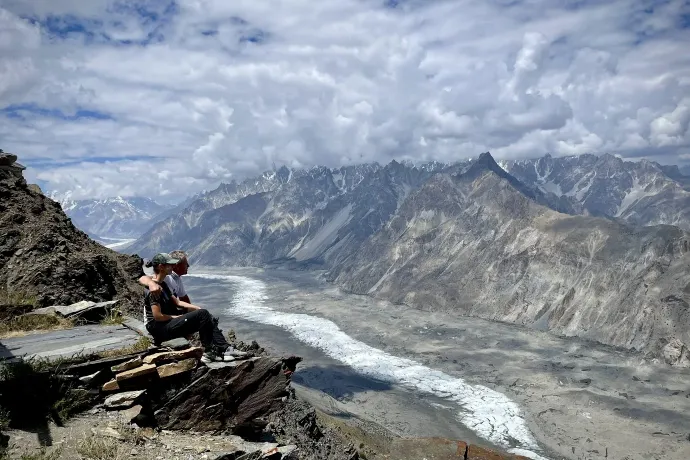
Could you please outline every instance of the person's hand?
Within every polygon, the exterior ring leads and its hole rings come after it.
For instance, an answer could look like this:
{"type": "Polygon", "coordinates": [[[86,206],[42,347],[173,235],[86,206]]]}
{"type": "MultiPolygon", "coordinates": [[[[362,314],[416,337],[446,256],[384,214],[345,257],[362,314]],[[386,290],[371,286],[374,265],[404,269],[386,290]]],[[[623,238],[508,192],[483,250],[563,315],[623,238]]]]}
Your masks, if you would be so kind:
{"type": "Polygon", "coordinates": [[[157,283],[153,282],[150,282],[148,286],[149,291],[151,295],[155,298],[159,297],[162,290],[161,286],[157,283]]]}

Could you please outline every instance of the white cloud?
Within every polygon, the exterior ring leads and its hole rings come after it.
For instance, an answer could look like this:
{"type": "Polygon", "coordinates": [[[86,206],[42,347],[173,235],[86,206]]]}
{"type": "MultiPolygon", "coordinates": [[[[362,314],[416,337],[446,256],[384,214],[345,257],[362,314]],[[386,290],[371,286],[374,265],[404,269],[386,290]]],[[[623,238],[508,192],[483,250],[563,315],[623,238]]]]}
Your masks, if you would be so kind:
{"type": "Polygon", "coordinates": [[[664,162],[683,161],[690,145],[689,122],[690,56],[685,50],[690,34],[680,21],[690,13],[687,2],[672,0],[664,3],[633,0],[578,2],[564,8],[546,0],[514,2],[450,0],[401,2],[397,8],[385,8],[383,1],[343,0],[337,2],[221,0],[140,1],[0,0],[0,106],[14,109],[0,114],[0,147],[17,152],[30,167],[28,176],[48,182],[49,189],[74,190],[77,197],[128,195],[170,196],[210,188],[219,182],[251,176],[278,163],[296,167],[410,159],[451,161],[489,150],[502,158],[533,157],[549,152],[556,155],[606,151],[630,157],[652,157],[664,162]],[[107,113],[107,120],[83,116],[107,113]]]}

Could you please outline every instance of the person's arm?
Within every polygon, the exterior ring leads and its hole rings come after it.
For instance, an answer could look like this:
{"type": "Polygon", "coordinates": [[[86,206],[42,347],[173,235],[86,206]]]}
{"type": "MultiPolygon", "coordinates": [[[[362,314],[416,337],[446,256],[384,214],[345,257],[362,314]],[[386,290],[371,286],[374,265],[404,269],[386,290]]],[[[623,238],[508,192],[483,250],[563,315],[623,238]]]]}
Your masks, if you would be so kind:
{"type": "Polygon", "coordinates": [[[143,286],[148,288],[150,293],[157,295],[160,293],[161,289],[160,285],[157,283],[149,276],[143,275],[145,276],[140,277],[139,279],[139,283],[143,286]]]}
{"type": "Polygon", "coordinates": [[[191,301],[186,291],[182,277],[180,276],[177,280],[177,286],[178,290],[177,295],[179,299],[187,303],[191,303],[191,301]]]}
{"type": "Polygon", "coordinates": [[[190,311],[202,309],[200,307],[184,301],[180,299],[175,296],[171,297],[176,306],[183,308],[184,308],[190,311]]]}
{"type": "Polygon", "coordinates": [[[151,304],[151,308],[153,315],[155,321],[163,322],[171,320],[178,317],[178,316],[163,314],[160,307],[160,304],[156,303],[151,304]]]}

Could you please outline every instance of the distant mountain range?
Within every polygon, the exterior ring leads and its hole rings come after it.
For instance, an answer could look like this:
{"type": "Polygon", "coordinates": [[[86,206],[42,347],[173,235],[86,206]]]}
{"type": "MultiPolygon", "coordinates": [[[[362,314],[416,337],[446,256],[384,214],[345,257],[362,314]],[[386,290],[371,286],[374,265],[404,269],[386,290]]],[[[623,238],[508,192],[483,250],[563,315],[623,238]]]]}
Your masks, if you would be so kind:
{"type": "Polygon", "coordinates": [[[162,205],[148,198],[135,197],[131,198],[114,197],[101,200],[72,200],[69,195],[60,196],[52,192],[48,197],[60,203],[63,210],[77,227],[96,239],[119,239],[136,238],[144,232],[155,222],[166,218],[171,213],[175,211],[176,206],[162,205]]]}
{"type": "Polygon", "coordinates": [[[393,161],[387,165],[366,164],[335,169],[318,167],[300,171],[282,168],[239,183],[226,184],[193,200],[188,206],[162,220],[126,249],[142,256],[184,247],[195,264],[226,266],[274,266],[328,269],[328,278],[347,290],[433,310],[444,310],[519,324],[664,356],[670,364],[690,363],[690,234],[690,179],[677,168],[646,161],[628,163],[612,155],[534,159],[496,163],[488,152],[473,161],[415,165],[393,161]]]}

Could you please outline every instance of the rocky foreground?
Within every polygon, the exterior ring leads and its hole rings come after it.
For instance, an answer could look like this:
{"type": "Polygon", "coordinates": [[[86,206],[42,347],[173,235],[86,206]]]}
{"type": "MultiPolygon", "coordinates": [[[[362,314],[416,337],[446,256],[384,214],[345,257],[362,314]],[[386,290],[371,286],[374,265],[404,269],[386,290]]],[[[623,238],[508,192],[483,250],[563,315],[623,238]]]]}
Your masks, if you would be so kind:
{"type": "MultiPolygon", "coordinates": [[[[76,419],[74,431],[62,441],[68,447],[62,458],[106,458],[93,453],[98,447],[114,452],[131,451],[130,459],[164,458],[231,460],[286,459],[323,460],[354,460],[365,457],[360,452],[366,451],[375,458],[420,459],[518,460],[525,458],[504,454],[483,447],[445,439],[395,439],[373,452],[361,443],[357,447],[342,433],[320,420],[315,410],[295,397],[290,378],[301,358],[292,356],[283,358],[270,357],[256,344],[249,345],[233,342],[240,350],[222,362],[204,364],[199,361],[203,350],[179,339],[140,352],[99,359],[86,359],[18,372],[13,370],[14,379],[3,378],[0,382],[0,404],[14,425],[24,431],[12,431],[10,455],[30,455],[31,432],[49,432],[46,417],[63,427],[67,418],[86,412],[93,426],[85,426],[81,417],[76,419]],[[27,385],[42,395],[29,403],[22,396],[27,390],[27,385]],[[57,404],[51,402],[50,396],[61,398],[57,404]],[[97,441],[102,438],[111,438],[110,442],[97,441]]],[[[24,362],[9,365],[24,367],[24,362]]],[[[54,453],[63,454],[60,446],[54,453]]]]}

